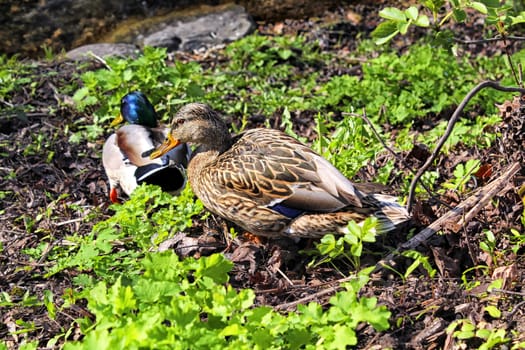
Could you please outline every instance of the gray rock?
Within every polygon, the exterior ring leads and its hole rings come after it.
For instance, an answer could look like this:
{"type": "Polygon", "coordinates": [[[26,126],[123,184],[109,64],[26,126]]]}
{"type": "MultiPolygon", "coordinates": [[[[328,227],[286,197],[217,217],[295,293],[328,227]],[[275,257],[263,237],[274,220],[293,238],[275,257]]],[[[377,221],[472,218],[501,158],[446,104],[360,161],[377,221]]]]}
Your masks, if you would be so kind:
{"type": "Polygon", "coordinates": [[[255,25],[249,14],[240,6],[230,6],[217,12],[212,12],[195,17],[190,17],[182,19],[177,19],[163,24],[162,28],[156,31],[138,38],[141,45],[160,47],[165,47],[172,50],[194,51],[208,48],[237,40],[248,34],[255,29],[255,25]]]}
{"type": "Polygon", "coordinates": [[[69,51],[66,53],[66,57],[73,60],[81,60],[92,59],[91,54],[95,55],[99,57],[115,56],[127,58],[128,57],[137,57],[139,50],[136,46],[131,44],[113,43],[101,43],[95,44],[84,45],[69,51]]]}
{"type": "MultiPolygon", "coordinates": [[[[287,18],[304,18],[308,16],[318,16],[329,8],[339,8],[342,4],[355,2],[355,0],[175,0],[37,0],[7,1],[0,1],[0,53],[35,57],[44,55],[44,49],[59,52],[83,45],[98,42],[135,43],[129,40],[109,40],[108,35],[128,25],[130,19],[145,19],[145,27],[149,20],[164,16],[167,11],[182,12],[194,9],[198,12],[201,7],[225,6],[234,2],[245,7],[248,13],[258,20],[278,21],[287,18]]],[[[202,39],[209,45],[221,41],[213,35],[223,36],[220,30],[210,35],[210,32],[194,35],[199,41],[182,38],[177,35],[171,36],[167,33],[158,45],[169,47],[199,47],[202,39]]],[[[141,27],[137,30],[143,33],[142,41],[154,33],[141,27]]],[[[238,29],[242,31],[247,23],[240,23],[238,29]]],[[[382,4],[382,1],[375,0],[371,3],[382,4]]],[[[226,27],[235,23],[225,22],[226,27]]],[[[173,25],[169,23],[160,30],[173,25]]],[[[235,27],[229,29],[236,33],[235,27]]],[[[221,38],[227,42],[230,38],[221,38]]]]}

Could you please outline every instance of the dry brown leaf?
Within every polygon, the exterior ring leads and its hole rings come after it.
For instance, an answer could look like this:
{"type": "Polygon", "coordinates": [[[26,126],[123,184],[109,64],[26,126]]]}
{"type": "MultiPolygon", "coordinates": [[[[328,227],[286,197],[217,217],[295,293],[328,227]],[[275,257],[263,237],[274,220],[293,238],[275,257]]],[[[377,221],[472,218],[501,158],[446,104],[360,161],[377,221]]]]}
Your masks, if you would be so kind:
{"type": "Polygon", "coordinates": [[[502,289],[510,288],[512,284],[512,282],[518,279],[519,275],[518,268],[517,270],[516,264],[512,264],[507,266],[502,266],[495,269],[492,275],[493,280],[494,279],[501,279],[503,280],[502,289]]]}

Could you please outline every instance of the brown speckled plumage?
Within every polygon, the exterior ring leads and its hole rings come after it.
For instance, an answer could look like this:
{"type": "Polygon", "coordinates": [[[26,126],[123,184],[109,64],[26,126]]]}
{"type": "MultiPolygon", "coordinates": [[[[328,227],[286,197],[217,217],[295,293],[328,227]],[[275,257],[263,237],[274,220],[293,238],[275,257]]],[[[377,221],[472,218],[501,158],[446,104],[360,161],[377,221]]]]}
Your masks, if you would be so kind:
{"type": "Polygon", "coordinates": [[[199,145],[188,165],[188,178],[193,191],[209,210],[233,222],[252,233],[262,236],[319,237],[327,233],[344,233],[350,219],[359,222],[372,215],[377,216],[380,223],[378,231],[390,231],[397,224],[408,220],[409,216],[405,209],[395,202],[395,197],[380,195],[370,195],[360,191],[329,162],[298,141],[280,131],[271,129],[251,129],[232,138],[226,125],[216,113],[204,104],[193,103],[182,107],[174,117],[169,138],[153,155],[159,155],[182,142],[189,142],[199,145]]]}

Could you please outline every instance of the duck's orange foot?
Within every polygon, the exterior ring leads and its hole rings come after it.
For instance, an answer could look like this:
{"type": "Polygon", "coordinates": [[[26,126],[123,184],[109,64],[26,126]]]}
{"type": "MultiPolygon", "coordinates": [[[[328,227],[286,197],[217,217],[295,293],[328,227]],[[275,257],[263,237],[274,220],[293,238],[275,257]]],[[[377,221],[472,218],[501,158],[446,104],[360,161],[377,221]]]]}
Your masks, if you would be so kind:
{"type": "Polygon", "coordinates": [[[260,244],[264,244],[265,240],[261,237],[246,231],[241,235],[245,238],[245,239],[255,244],[262,245],[260,244]]]}
{"type": "Polygon", "coordinates": [[[110,201],[114,204],[120,203],[120,200],[118,198],[118,192],[116,188],[111,188],[110,191],[109,195],[110,201]]]}

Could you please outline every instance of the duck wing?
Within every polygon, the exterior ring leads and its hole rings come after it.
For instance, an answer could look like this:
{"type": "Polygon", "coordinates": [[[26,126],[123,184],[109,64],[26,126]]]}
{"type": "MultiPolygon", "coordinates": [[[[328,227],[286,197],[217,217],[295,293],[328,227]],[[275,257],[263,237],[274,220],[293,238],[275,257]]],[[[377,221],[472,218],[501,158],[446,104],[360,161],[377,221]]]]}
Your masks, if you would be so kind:
{"type": "Polygon", "coordinates": [[[357,190],[351,182],[326,160],[298,141],[278,130],[266,129],[252,129],[234,138],[232,146],[220,155],[207,173],[208,180],[220,187],[224,193],[233,194],[254,202],[259,206],[264,206],[275,210],[288,217],[294,217],[305,211],[312,212],[332,212],[350,205],[362,207],[361,199],[363,195],[357,190]]]}
{"type": "Polygon", "coordinates": [[[156,162],[149,159],[149,154],[162,143],[167,133],[167,129],[157,128],[150,128],[139,125],[125,125],[116,130],[116,142],[118,147],[128,160],[133,164],[137,166],[142,166],[156,162]]]}
{"type": "Polygon", "coordinates": [[[120,186],[125,193],[129,195],[137,185],[135,174],[136,167],[128,162],[123,154],[117,145],[116,138],[116,134],[111,134],[104,144],[102,152],[102,161],[105,172],[109,180],[110,190],[120,186]]]}

